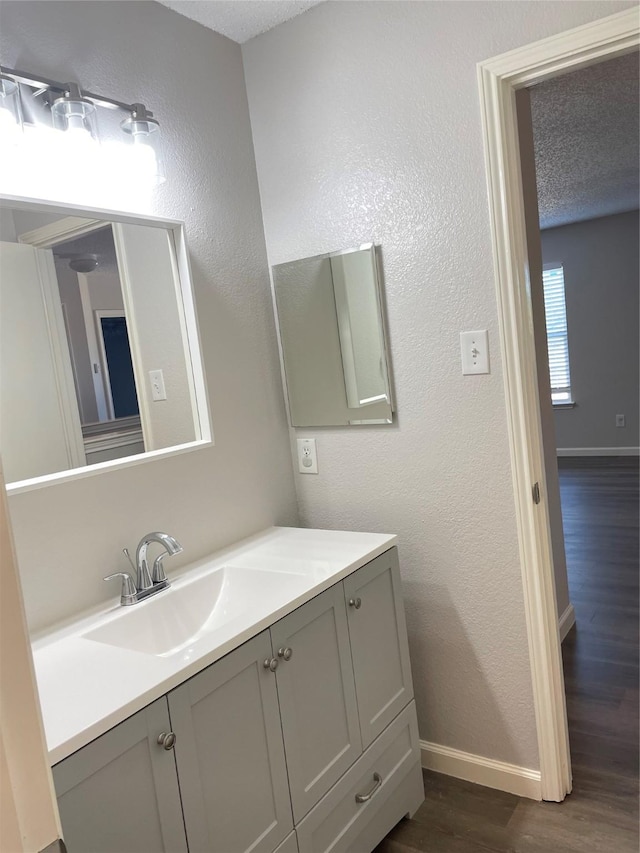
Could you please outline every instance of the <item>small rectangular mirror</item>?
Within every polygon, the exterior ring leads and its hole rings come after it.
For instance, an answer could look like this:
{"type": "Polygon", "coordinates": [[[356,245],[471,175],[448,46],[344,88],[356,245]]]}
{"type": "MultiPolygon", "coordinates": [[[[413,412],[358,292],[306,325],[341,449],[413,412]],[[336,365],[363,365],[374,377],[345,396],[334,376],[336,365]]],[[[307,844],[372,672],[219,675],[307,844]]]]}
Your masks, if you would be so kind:
{"type": "Polygon", "coordinates": [[[292,426],[335,426],[391,423],[393,412],[376,251],[372,244],[276,265],[272,268],[277,315],[292,426]]]}
{"type": "Polygon", "coordinates": [[[128,217],[123,221],[100,218],[90,212],[78,210],[59,212],[21,202],[16,206],[5,200],[0,209],[0,447],[9,492],[31,488],[115,462],[197,445],[211,439],[184,235],[181,226],[128,217]]]}

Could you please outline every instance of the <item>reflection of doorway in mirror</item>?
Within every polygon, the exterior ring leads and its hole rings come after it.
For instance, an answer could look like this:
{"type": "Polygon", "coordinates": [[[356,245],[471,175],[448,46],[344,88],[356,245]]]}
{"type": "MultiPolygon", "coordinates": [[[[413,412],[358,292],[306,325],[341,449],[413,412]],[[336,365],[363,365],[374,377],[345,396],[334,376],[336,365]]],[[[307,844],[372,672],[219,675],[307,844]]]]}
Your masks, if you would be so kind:
{"type": "Polygon", "coordinates": [[[116,310],[95,310],[95,323],[100,349],[101,365],[105,395],[111,419],[138,416],[139,410],[129,339],[124,311],[116,310]]]}
{"type": "Polygon", "coordinates": [[[139,412],[132,357],[127,325],[121,277],[111,224],[102,224],[77,237],[64,239],[53,246],[60,297],[64,307],[68,345],[72,362],[87,464],[144,452],[145,446],[139,412]]]}
{"type": "MultiPolygon", "coordinates": [[[[100,324],[95,322],[97,315],[125,317],[121,282],[111,226],[102,226],[89,233],[57,244],[53,248],[61,300],[66,307],[68,341],[73,363],[77,366],[74,374],[83,428],[91,424],[109,422],[118,418],[113,406],[113,390],[119,396],[117,387],[112,390],[100,324]]],[[[130,389],[130,376],[124,372],[123,377],[126,386],[125,397],[130,389]]],[[[128,415],[138,415],[133,408],[128,415]]],[[[127,358],[131,361],[130,350],[127,358]]]]}

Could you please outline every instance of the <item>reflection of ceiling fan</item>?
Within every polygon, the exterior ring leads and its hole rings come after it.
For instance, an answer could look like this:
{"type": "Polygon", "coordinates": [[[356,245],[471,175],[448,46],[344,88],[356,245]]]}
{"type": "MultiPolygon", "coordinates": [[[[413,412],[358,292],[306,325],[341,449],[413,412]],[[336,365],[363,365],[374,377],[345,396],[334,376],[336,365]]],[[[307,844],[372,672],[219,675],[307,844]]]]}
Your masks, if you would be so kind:
{"type": "Polygon", "coordinates": [[[68,259],[70,268],[76,272],[83,273],[88,273],[94,271],[99,265],[98,255],[93,253],[71,253],[67,254],[61,253],[56,253],[56,256],[61,259],[68,259]]]}

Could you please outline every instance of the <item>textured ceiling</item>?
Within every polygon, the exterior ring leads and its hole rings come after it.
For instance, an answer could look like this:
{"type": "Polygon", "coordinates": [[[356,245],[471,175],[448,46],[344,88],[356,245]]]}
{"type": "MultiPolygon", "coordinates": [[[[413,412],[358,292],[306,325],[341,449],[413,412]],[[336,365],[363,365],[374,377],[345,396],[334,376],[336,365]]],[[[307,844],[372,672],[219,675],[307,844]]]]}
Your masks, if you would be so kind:
{"type": "Polygon", "coordinates": [[[243,43],[256,36],[306,11],[323,0],[158,0],[161,4],[239,43],[243,43]]]}
{"type": "Polygon", "coordinates": [[[531,95],[539,205],[541,227],[545,228],[636,209],[639,205],[639,117],[638,52],[592,66],[532,87],[531,95]]]}

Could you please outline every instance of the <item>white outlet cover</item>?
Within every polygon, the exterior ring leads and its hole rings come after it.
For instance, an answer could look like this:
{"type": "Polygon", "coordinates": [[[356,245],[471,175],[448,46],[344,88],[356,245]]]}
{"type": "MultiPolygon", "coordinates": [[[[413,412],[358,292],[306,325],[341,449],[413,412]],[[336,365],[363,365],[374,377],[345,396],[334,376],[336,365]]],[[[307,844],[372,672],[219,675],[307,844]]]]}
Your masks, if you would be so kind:
{"type": "Polygon", "coordinates": [[[297,440],[297,446],[298,468],[299,472],[303,474],[318,474],[316,439],[302,438],[297,440]]]}

